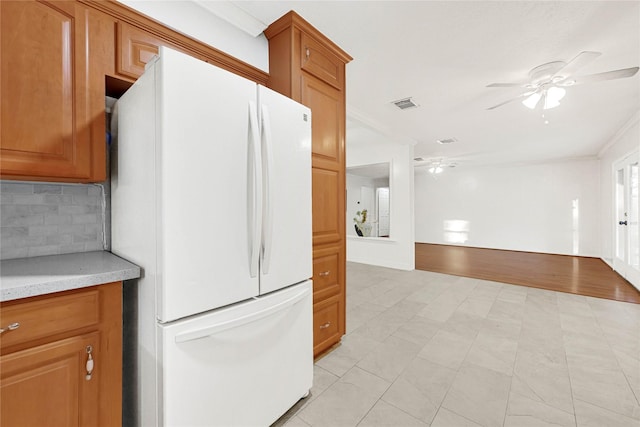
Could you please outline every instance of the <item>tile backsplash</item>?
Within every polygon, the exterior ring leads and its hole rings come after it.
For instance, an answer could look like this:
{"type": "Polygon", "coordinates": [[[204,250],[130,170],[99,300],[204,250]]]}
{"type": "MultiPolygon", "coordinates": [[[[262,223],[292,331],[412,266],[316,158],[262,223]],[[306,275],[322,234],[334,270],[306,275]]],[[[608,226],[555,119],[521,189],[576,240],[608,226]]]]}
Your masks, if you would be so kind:
{"type": "Polygon", "coordinates": [[[0,181],[0,259],[8,259],[90,251],[107,249],[109,232],[107,228],[109,218],[107,216],[108,188],[98,184],[70,184],[0,181]]]}

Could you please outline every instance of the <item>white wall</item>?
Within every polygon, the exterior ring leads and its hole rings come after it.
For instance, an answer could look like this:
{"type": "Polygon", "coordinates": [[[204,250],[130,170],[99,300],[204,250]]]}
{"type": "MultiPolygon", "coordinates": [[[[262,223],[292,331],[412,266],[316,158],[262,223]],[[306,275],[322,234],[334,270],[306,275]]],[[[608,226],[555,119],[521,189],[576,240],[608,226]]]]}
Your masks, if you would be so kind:
{"type": "MultiPolygon", "coordinates": [[[[347,146],[347,167],[386,162],[391,162],[391,166],[389,183],[390,189],[390,238],[366,238],[354,236],[347,236],[347,260],[349,261],[407,270],[413,270],[415,266],[413,203],[413,146],[389,142],[371,142],[367,145],[357,144],[350,144],[348,139],[347,146]]],[[[353,221],[348,217],[346,226],[353,228],[353,221]]]]}
{"type": "Polygon", "coordinates": [[[268,72],[268,42],[263,34],[254,37],[223,20],[207,10],[190,1],[123,0],[118,1],[182,33],[192,37],[258,68],[268,72]]]}
{"type": "Polygon", "coordinates": [[[624,157],[631,152],[640,148],[640,111],[630,119],[599,153],[600,179],[600,222],[601,244],[601,258],[611,265],[613,257],[615,221],[613,217],[614,198],[613,187],[613,164],[624,157]]]}
{"type": "Polygon", "coordinates": [[[460,244],[465,246],[589,256],[599,256],[600,252],[598,219],[599,213],[599,168],[597,159],[534,165],[467,168],[448,169],[435,178],[427,172],[426,168],[418,169],[415,179],[415,222],[417,242],[444,244],[460,244]],[[574,219],[574,202],[578,200],[578,218],[574,219]]]}

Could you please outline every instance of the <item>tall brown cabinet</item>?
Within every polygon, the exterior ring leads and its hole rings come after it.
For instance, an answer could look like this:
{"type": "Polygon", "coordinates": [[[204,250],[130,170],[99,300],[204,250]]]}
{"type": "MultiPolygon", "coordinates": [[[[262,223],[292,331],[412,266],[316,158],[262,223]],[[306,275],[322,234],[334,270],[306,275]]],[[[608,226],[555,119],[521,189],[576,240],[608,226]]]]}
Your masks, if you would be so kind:
{"type": "Polygon", "coordinates": [[[314,316],[314,355],[318,356],[340,341],[345,332],[346,262],[345,227],[345,66],[352,58],[292,10],[275,22],[264,32],[269,41],[269,53],[270,73],[267,86],[309,107],[312,112],[312,181],[314,316]]]}

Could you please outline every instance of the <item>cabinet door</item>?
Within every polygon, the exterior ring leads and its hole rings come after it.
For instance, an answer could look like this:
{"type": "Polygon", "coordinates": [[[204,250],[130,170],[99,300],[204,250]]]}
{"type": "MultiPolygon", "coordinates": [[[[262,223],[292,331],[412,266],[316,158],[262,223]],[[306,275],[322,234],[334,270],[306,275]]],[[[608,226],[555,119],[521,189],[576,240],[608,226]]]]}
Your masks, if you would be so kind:
{"type": "Polygon", "coordinates": [[[94,360],[100,357],[99,348],[99,332],[81,336],[77,336],[21,351],[0,357],[1,386],[0,391],[0,423],[3,427],[44,426],[81,426],[98,425],[98,372],[94,371],[90,379],[86,377],[86,365],[88,357],[87,348],[91,345],[91,353],[94,360]]]}
{"type": "Polygon", "coordinates": [[[312,110],[312,149],[313,157],[312,161],[314,167],[328,167],[338,170],[344,163],[343,158],[345,146],[344,137],[344,124],[345,120],[344,103],[342,92],[311,76],[303,73],[301,78],[302,90],[302,103],[312,110]]]}
{"type": "Polygon", "coordinates": [[[313,245],[340,241],[345,234],[344,225],[344,130],[344,102],[341,92],[312,76],[302,73],[302,103],[312,109],[312,169],[313,241],[313,245]]]}
{"type": "Polygon", "coordinates": [[[121,75],[131,80],[135,80],[143,74],[146,65],[158,52],[160,46],[166,46],[190,55],[207,62],[207,58],[187,52],[178,46],[154,35],[124,22],[117,22],[116,63],[116,72],[121,75]]]}
{"type": "Polygon", "coordinates": [[[144,71],[146,65],[158,52],[159,46],[167,44],[150,34],[123,22],[117,22],[116,63],[116,72],[131,79],[136,79],[141,76],[144,71]]]}
{"type": "Polygon", "coordinates": [[[343,175],[339,172],[332,170],[316,168],[315,166],[312,170],[312,219],[313,241],[314,245],[335,242],[339,242],[344,234],[344,224],[345,220],[344,205],[344,188],[343,175]]]}
{"type": "Polygon", "coordinates": [[[86,181],[92,178],[92,151],[99,149],[105,150],[104,135],[91,135],[91,109],[88,82],[89,66],[87,57],[88,27],[88,10],[73,2],[1,1],[0,6],[1,67],[0,158],[0,173],[5,177],[59,178],[66,180],[86,181]]]}

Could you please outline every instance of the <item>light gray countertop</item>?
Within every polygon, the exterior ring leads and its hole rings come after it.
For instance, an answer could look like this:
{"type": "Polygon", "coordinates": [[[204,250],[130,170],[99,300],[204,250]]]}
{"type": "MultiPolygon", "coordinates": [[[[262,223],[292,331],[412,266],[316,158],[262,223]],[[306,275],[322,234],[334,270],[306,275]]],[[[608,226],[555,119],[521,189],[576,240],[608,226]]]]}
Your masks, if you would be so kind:
{"type": "Polygon", "coordinates": [[[90,252],[4,260],[0,261],[0,302],[80,288],[107,283],[132,279],[140,277],[140,268],[133,264],[106,251],[90,252]]]}

